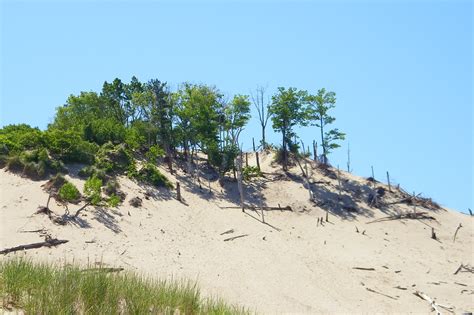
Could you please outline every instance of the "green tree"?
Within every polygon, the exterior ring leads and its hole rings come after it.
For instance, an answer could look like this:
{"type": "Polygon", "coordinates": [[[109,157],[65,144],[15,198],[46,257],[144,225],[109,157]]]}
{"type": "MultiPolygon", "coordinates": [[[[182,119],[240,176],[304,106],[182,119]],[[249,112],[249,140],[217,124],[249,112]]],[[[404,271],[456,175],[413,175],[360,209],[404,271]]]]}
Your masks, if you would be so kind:
{"type": "Polygon", "coordinates": [[[318,90],[317,94],[309,96],[309,112],[311,123],[320,129],[321,141],[323,152],[322,160],[324,164],[327,164],[327,155],[333,150],[341,146],[334,141],[345,139],[345,134],[341,132],[336,128],[325,131],[325,126],[332,124],[336,119],[328,114],[329,110],[335,107],[336,99],[336,94],[333,92],[326,92],[325,88],[323,88],[318,90]]]}
{"type": "Polygon", "coordinates": [[[296,126],[303,126],[307,125],[308,119],[306,104],[308,96],[307,92],[303,90],[299,90],[291,87],[287,89],[279,86],[277,94],[272,97],[272,103],[269,108],[271,115],[274,130],[282,133],[282,157],[283,169],[287,171],[288,159],[288,149],[290,145],[292,145],[291,139],[296,135],[292,129],[296,126]]]}

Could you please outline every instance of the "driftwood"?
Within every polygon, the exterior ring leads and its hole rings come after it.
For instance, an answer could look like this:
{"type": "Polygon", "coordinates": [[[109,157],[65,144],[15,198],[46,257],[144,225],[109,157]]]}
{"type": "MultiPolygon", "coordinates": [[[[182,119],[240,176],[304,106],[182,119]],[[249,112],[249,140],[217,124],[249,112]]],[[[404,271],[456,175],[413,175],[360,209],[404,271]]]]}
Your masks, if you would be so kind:
{"type": "Polygon", "coordinates": [[[444,308],[445,309],[451,312],[453,312],[453,308],[448,306],[446,306],[436,303],[434,299],[430,298],[429,296],[424,293],[420,291],[415,291],[413,294],[430,303],[430,305],[434,311],[438,314],[441,314],[441,312],[438,307],[444,308]]]}
{"type": "Polygon", "coordinates": [[[375,268],[358,267],[357,267],[353,267],[352,269],[362,270],[367,271],[375,271],[375,268]]]}
{"type": "Polygon", "coordinates": [[[224,232],[223,232],[219,235],[229,234],[234,232],[234,229],[229,229],[231,230],[228,230],[224,232]]]}
{"type": "Polygon", "coordinates": [[[421,193],[415,196],[410,194],[402,189],[400,187],[399,190],[402,194],[403,198],[397,201],[389,203],[387,204],[389,205],[402,203],[410,205],[419,206],[427,209],[436,210],[441,209],[441,208],[438,203],[434,202],[431,198],[427,198],[421,197],[421,193]]]}
{"type": "Polygon", "coordinates": [[[462,225],[460,222],[454,234],[453,239],[453,243],[455,242],[457,234],[459,230],[462,226],[462,225]]]}
{"type": "Polygon", "coordinates": [[[101,272],[108,273],[115,272],[119,272],[124,270],[124,268],[105,268],[99,267],[101,268],[94,268],[84,269],[80,271],[83,272],[101,272]]]}
{"type": "Polygon", "coordinates": [[[376,293],[377,294],[382,295],[391,299],[397,300],[397,298],[383,293],[372,289],[367,287],[366,286],[366,290],[370,292],[376,293]]]}
{"type": "Polygon", "coordinates": [[[404,213],[390,216],[378,219],[368,222],[367,223],[367,224],[386,221],[394,220],[413,219],[419,220],[422,219],[435,220],[436,222],[436,218],[433,217],[428,215],[427,212],[407,212],[409,213],[404,213]]]}
{"type": "Polygon", "coordinates": [[[461,264],[458,268],[454,273],[454,275],[455,275],[460,272],[467,272],[474,273],[474,268],[468,265],[461,264]]]}
{"type": "Polygon", "coordinates": [[[48,247],[55,246],[69,242],[68,240],[64,240],[52,239],[50,238],[45,241],[36,243],[21,245],[14,247],[5,249],[0,251],[0,254],[7,254],[11,252],[14,252],[22,250],[33,249],[44,247],[48,247]]]}
{"type": "Polygon", "coordinates": [[[249,235],[247,234],[242,234],[244,235],[240,235],[233,237],[225,239],[223,240],[226,241],[232,241],[238,238],[245,237],[249,235]]]}
{"type": "MultiPolygon", "coordinates": [[[[282,207],[279,205],[278,207],[266,206],[259,207],[246,205],[245,208],[245,209],[254,210],[267,210],[272,211],[270,210],[289,211],[293,211],[291,207],[290,206],[282,207]]],[[[222,209],[241,209],[241,207],[239,206],[227,206],[223,207],[219,207],[222,209]]]]}

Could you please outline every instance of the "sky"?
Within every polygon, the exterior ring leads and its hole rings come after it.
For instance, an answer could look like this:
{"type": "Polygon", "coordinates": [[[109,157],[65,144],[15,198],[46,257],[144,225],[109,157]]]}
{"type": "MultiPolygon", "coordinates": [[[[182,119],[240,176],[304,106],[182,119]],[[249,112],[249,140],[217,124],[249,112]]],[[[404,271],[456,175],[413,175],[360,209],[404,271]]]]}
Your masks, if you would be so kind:
{"type": "MultiPolygon", "coordinates": [[[[332,113],[336,118],[334,126],[347,134],[347,138],[329,158],[333,165],[346,169],[348,143],[353,174],[369,177],[373,166],[376,179],[385,182],[387,170],[392,180],[411,192],[421,193],[450,208],[465,212],[470,208],[474,210],[473,193],[473,56],[473,1],[407,1],[151,1],[17,1],[1,0],[0,125],[25,123],[45,129],[54,116],[55,108],[64,104],[68,96],[83,91],[100,91],[102,84],[117,77],[128,83],[134,74],[143,82],[156,77],[174,88],[184,81],[214,85],[227,95],[248,94],[259,85],[267,86],[269,96],[280,86],[304,89],[313,94],[323,87],[336,93],[337,103],[332,113]]],[[[251,148],[251,136],[260,139],[258,120],[256,113],[241,137],[245,148],[251,148]]],[[[320,137],[315,126],[298,130],[306,145],[320,137]]],[[[268,139],[278,145],[281,137],[268,127],[268,139]]]]}

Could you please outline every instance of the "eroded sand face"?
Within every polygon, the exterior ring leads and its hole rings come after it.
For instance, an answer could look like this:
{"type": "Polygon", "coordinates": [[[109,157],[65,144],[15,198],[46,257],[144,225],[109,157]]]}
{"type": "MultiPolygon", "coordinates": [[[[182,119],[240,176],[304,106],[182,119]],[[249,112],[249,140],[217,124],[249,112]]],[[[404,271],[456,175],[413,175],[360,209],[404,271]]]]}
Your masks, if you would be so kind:
{"type": "MultiPolygon", "coordinates": [[[[328,205],[316,206],[308,201],[308,194],[298,166],[292,169],[289,176],[283,174],[279,168],[271,165],[271,155],[263,155],[261,163],[267,177],[246,185],[246,198],[255,205],[291,206],[293,211],[265,211],[265,224],[261,224],[261,213],[222,207],[238,205],[239,197],[236,182],[227,182],[222,189],[217,182],[211,182],[212,194],[209,194],[205,179],[201,190],[180,171],[174,177],[162,169],[172,181],[180,181],[185,204],[176,200],[174,191],[153,190],[149,200],[144,198],[145,189],[124,177],[120,178],[121,189],[128,195],[123,205],[114,209],[94,209],[90,207],[80,215],[80,221],[66,226],[54,225],[45,215],[33,215],[39,205],[46,205],[47,195],[40,186],[44,182],[34,182],[2,170],[0,184],[0,248],[41,241],[39,233],[21,233],[28,230],[47,229],[51,236],[70,241],[55,248],[43,248],[6,256],[24,255],[40,260],[86,264],[100,261],[108,265],[119,266],[155,277],[184,277],[198,281],[204,295],[218,295],[231,303],[237,303],[264,314],[287,313],[430,313],[429,303],[412,294],[418,290],[435,299],[437,303],[454,307],[456,313],[474,310],[474,282],[472,273],[464,272],[453,275],[461,263],[473,266],[473,219],[469,216],[448,210],[431,211],[417,207],[417,211],[426,211],[437,220],[396,220],[365,224],[370,221],[396,213],[415,210],[409,205],[397,204],[383,210],[368,207],[365,201],[366,193],[370,187],[365,179],[341,172],[343,189],[339,198],[338,180],[332,179],[309,166],[314,194],[317,200],[333,200],[360,209],[358,214],[342,211],[329,214],[329,224],[317,225],[317,219],[325,216],[328,205]],[[127,202],[136,195],[144,199],[142,208],[132,208],[127,202]],[[431,227],[435,228],[439,241],[431,239],[431,227]],[[453,243],[453,235],[460,222],[462,227],[453,243]],[[229,241],[223,239],[244,234],[248,236],[229,241]],[[374,268],[374,271],[353,269],[355,267],[374,268]],[[234,233],[220,234],[233,228],[234,233]]],[[[64,213],[64,208],[52,200],[50,208],[58,214],[64,213]]],[[[82,191],[83,181],[76,177],[66,176],[82,191]]],[[[396,196],[387,193],[386,200],[397,200],[396,196]]],[[[250,163],[255,165],[253,156],[249,156],[250,163]]],[[[72,211],[80,206],[70,205],[72,211]]]]}

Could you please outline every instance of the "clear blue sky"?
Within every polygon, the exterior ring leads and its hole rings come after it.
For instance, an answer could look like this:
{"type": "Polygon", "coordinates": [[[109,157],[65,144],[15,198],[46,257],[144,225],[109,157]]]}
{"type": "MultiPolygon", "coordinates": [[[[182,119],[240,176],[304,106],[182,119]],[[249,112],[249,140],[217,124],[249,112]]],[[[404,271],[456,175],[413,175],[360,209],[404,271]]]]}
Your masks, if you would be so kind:
{"type": "MultiPolygon", "coordinates": [[[[370,176],[370,166],[374,166],[376,178],[383,180],[388,169],[392,178],[410,191],[421,192],[447,206],[463,211],[473,208],[473,115],[472,62],[473,8],[472,1],[334,1],[231,1],[170,1],[162,2],[140,1],[105,2],[29,1],[1,1],[1,125],[26,122],[44,129],[51,120],[56,107],[63,104],[69,95],[91,90],[99,91],[103,82],[118,77],[127,82],[135,74],[142,82],[155,77],[174,86],[184,81],[217,85],[226,94],[247,93],[258,85],[267,85],[272,93],[279,86],[292,86],[314,92],[322,86],[337,93],[336,126],[347,133],[351,148],[352,166],[355,174],[370,176]]],[[[347,142],[330,158],[333,164],[345,167],[347,142]]],[[[246,130],[244,147],[252,147],[248,136],[260,136],[256,118],[246,130]]],[[[301,133],[306,144],[319,137],[315,128],[305,128],[301,133]]],[[[276,143],[281,137],[270,131],[269,138],[276,143]]]]}

